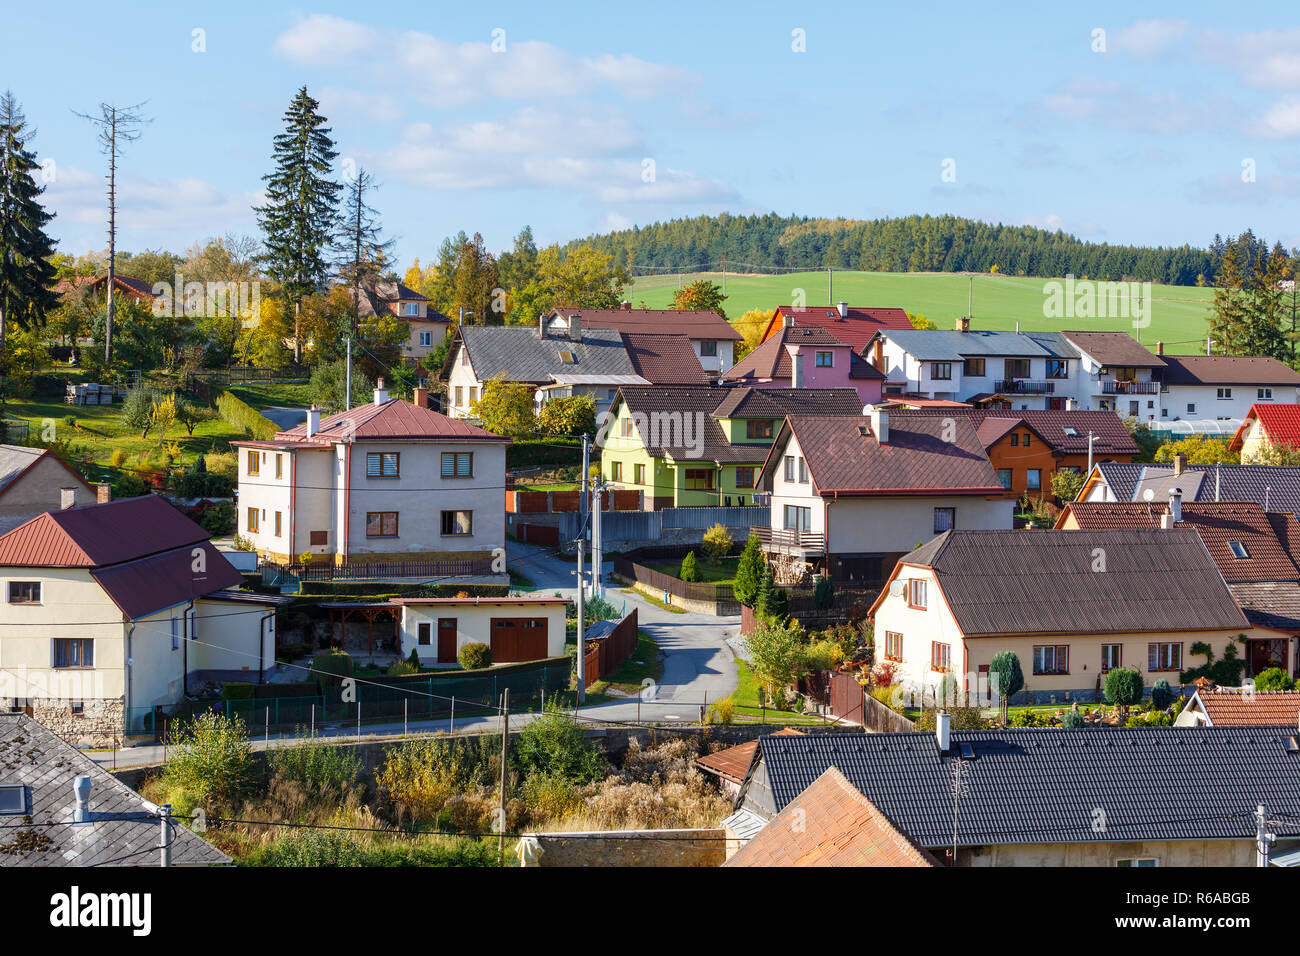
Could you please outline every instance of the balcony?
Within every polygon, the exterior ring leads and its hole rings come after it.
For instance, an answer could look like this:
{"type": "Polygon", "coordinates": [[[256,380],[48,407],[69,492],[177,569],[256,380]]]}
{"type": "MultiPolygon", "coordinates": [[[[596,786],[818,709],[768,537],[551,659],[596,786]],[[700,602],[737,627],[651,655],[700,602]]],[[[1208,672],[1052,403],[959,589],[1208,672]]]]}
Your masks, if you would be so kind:
{"type": "Polygon", "coordinates": [[[1124,381],[1107,379],[1099,381],[1102,394],[1157,394],[1160,390],[1160,383],[1152,381],[1124,381]]]}
{"type": "Polygon", "coordinates": [[[995,380],[994,391],[1003,394],[1047,395],[1055,392],[1055,382],[1048,381],[1019,379],[995,380]]]}
{"type": "Polygon", "coordinates": [[[758,535],[763,551],[807,556],[822,553],[825,547],[824,535],[820,534],[793,530],[773,529],[766,527],[751,527],[751,533],[758,535]]]}

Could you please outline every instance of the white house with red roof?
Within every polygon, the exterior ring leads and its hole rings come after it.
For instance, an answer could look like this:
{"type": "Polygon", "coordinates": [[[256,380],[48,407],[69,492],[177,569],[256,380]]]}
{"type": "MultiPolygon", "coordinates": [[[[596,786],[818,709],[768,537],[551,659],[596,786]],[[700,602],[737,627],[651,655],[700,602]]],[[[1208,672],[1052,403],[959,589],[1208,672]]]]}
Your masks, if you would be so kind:
{"type": "Polygon", "coordinates": [[[174,704],[205,680],[260,682],[275,662],[275,608],[284,598],[232,590],[243,582],[242,575],[210,544],[208,533],[160,497],[149,495],[42,514],[0,537],[0,707],[20,709],[72,742],[96,746],[120,743],[125,736],[153,732],[154,707],[174,704]]]}
{"type": "Polygon", "coordinates": [[[322,419],[313,406],[304,425],[276,434],[271,440],[232,441],[239,453],[238,531],[260,555],[280,563],[293,563],[303,554],[334,563],[400,561],[482,562],[485,575],[490,562],[504,553],[505,532],[504,497],[505,452],[510,441],[471,424],[389,396],[381,378],[372,402],[322,419]]]}
{"type": "Polygon", "coordinates": [[[1231,440],[1230,449],[1241,453],[1241,464],[1269,464],[1269,457],[1276,450],[1291,450],[1300,449],[1300,405],[1256,403],[1252,405],[1231,440]]]}

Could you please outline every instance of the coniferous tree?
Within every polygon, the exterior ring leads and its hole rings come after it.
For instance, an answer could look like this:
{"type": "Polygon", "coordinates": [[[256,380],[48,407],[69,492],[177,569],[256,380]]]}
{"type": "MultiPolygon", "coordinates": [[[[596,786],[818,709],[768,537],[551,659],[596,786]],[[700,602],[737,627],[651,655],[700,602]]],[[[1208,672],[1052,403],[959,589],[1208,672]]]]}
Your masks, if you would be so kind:
{"type": "Polygon", "coordinates": [[[1237,244],[1229,242],[1224,249],[1216,277],[1209,336],[1220,349],[1220,354],[1243,354],[1250,336],[1250,320],[1247,299],[1247,283],[1248,265],[1243,263],[1241,252],[1237,244]]]}
{"type": "Polygon", "coordinates": [[[302,87],[284,115],[285,130],[274,138],[275,171],[265,176],[267,205],[254,208],[264,235],[265,251],[263,257],[269,276],[280,285],[280,297],[286,312],[291,308],[294,314],[294,359],[301,362],[303,346],[299,319],[302,298],[324,287],[329,271],[326,255],[336,236],[340,184],[329,177],[337,154],[325,118],[318,113],[319,103],[302,87]]]}
{"type": "Polygon", "coordinates": [[[363,287],[374,283],[386,271],[388,255],[394,240],[382,238],[382,229],[377,211],[368,204],[366,196],[377,187],[372,174],[360,167],[347,186],[347,193],[341,223],[339,242],[340,252],[339,277],[351,287],[352,314],[352,336],[356,337],[358,332],[360,295],[363,287]]]}
{"type": "Polygon", "coordinates": [[[40,320],[57,305],[57,297],[51,287],[55,277],[55,268],[50,260],[55,245],[44,230],[53,217],[38,200],[45,187],[37,184],[34,173],[38,165],[29,145],[33,131],[27,129],[25,117],[11,92],[6,91],[0,98],[0,353],[4,350],[7,325],[11,320],[24,327],[34,320],[40,320]]]}

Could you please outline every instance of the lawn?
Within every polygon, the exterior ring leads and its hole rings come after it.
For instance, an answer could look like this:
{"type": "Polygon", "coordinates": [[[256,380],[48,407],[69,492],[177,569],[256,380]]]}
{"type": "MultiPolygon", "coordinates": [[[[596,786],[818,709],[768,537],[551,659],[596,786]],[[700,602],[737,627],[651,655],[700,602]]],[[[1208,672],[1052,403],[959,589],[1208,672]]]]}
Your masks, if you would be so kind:
{"type": "Polygon", "coordinates": [[[735,716],[749,718],[754,722],[777,724],[822,724],[826,721],[821,716],[809,715],[800,712],[780,711],[760,705],[760,686],[752,668],[747,662],[737,659],[738,685],[732,696],[735,716]]]}
{"type": "Polygon", "coordinates": [[[281,407],[304,408],[311,404],[309,383],[273,382],[275,383],[258,383],[229,386],[227,390],[257,410],[269,407],[281,407]]]}
{"type": "MultiPolygon", "coordinates": [[[[939,273],[834,272],[832,298],[856,306],[900,307],[911,313],[922,313],[941,329],[952,329],[954,318],[966,314],[972,278],[966,274],[939,273]]],[[[1050,279],[1013,276],[975,275],[972,311],[975,329],[1013,330],[1018,322],[1025,331],[1059,331],[1065,328],[1132,332],[1132,319],[1049,318],[1044,315],[1044,284],[1050,279]]],[[[1171,353],[1194,354],[1202,353],[1214,290],[1208,288],[1152,284],[1152,324],[1140,332],[1141,341],[1148,346],[1161,339],[1171,353]]],[[[823,271],[776,275],[727,275],[726,280],[727,298],[723,306],[732,319],[753,308],[771,309],[795,301],[801,289],[808,304],[820,305],[828,302],[827,274],[823,271]]],[[[677,276],[638,277],[627,297],[639,306],[642,300],[648,308],[668,308],[679,283],[677,276]]],[[[685,282],[707,279],[721,284],[721,273],[694,273],[684,276],[685,282]]]]}
{"type": "Polygon", "coordinates": [[[597,703],[618,698],[605,692],[612,687],[628,695],[635,695],[641,691],[647,679],[658,684],[663,674],[663,654],[655,641],[643,630],[638,630],[638,644],[615,672],[606,679],[593,682],[588,689],[588,703],[597,703]]]}
{"type": "MultiPolygon", "coordinates": [[[[734,584],[739,557],[724,558],[716,562],[697,554],[697,567],[702,583],[711,583],[734,584]]],[[[681,559],[672,559],[665,561],[655,561],[647,562],[647,566],[675,578],[680,578],[681,559]]]]}

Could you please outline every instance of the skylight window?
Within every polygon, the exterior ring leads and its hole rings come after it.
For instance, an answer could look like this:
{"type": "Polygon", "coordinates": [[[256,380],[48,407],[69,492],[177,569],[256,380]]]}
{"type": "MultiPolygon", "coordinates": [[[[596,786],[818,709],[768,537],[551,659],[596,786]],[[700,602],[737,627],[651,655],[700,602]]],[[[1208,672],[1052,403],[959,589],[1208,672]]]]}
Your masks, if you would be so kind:
{"type": "Polygon", "coordinates": [[[1239,559],[1246,559],[1250,556],[1247,548],[1241,541],[1230,541],[1229,545],[1235,557],[1239,559]]]}
{"type": "Polygon", "coordinates": [[[573,352],[565,350],[559,353],[561,362],[565,364],[576,364],[576,358],[573,352]]]}
{"type": "Polygon", "coordinates": [[[1065,436],[1070,437],[1077,437],[1078,433],[1074,427],[1070,426],[1064,426],[1063,429],[1065,436]]]}
{"type": "Polygon", "coordinates": [[[20,785],[0,785],[0,815],[22,815],[26,813],[26,799],[25,786],[20,785]]]}

